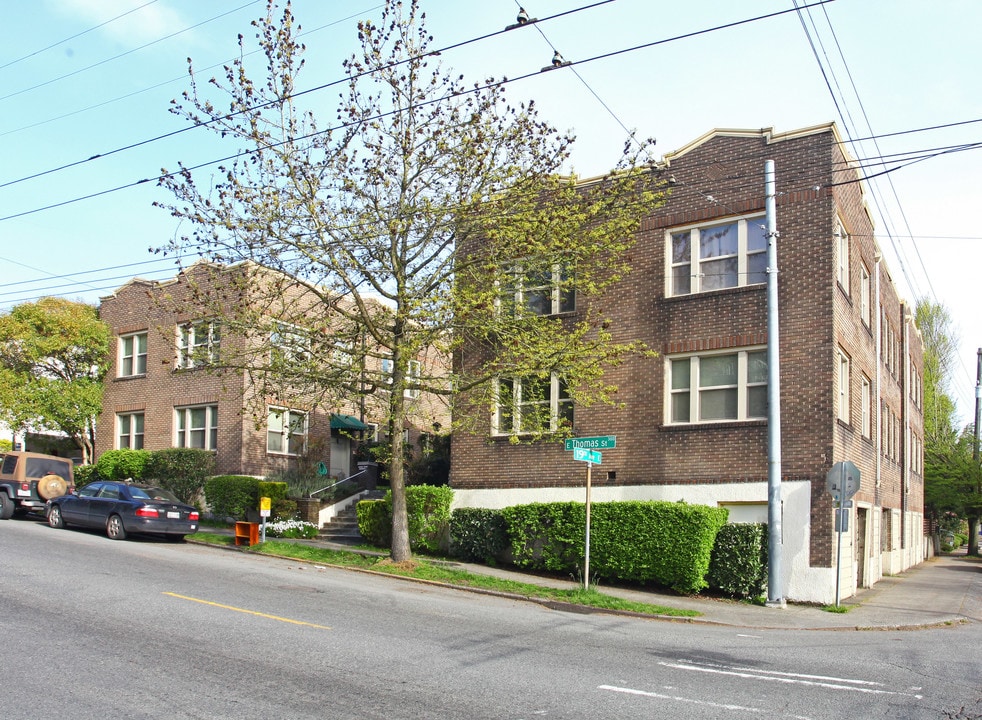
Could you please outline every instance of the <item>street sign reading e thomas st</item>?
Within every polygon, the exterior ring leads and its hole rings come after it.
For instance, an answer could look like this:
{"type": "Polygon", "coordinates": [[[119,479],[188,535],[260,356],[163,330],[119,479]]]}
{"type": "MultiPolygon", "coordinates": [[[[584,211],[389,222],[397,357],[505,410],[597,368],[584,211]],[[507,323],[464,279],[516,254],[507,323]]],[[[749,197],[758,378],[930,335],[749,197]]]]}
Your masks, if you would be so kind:
{"type": "Polygon", "coordinates": [[[595,450],[610,449],[616,447],[616,436],[596,436],[592,437],[569,438],[565,439],[565,450],[569,451],[578,448],[583,448],[595,450]]]}

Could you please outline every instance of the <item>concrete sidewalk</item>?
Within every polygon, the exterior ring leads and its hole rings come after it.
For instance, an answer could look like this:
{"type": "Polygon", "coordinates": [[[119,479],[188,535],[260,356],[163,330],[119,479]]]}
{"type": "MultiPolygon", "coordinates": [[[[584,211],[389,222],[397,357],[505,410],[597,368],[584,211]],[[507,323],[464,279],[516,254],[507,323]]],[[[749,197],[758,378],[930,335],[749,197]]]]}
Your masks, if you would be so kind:
{"type": "MultiPolygon", "coordinates": [[[[606,594],[643,603],[698,611],[701,616],[694,618],[658,617],[663,620],[762,629],[853,630],[866,629],[911,629],[982,621],[982,558],[967,556],[963,549],[957,553],[943,555],[927,560],[902,574],[883,578],[873,586],[841,602],[849,611],[842,613],[827,612],[815,606],[790,603],[784,608],[765,607],[738,601],[700,596],[682,596],[653,589],[622,588],[600,585],[599,589],[606,594]]],[[[578,585],[570,580],[523,573],[515,570],[453,561],[440,561],[447,566],[471,572],[549,587],[574,588],[578,585]]],[[[332,549],[362,552],[347,545],[317,539],[293,541],[332,549]]]]}
{"type": "MultiPolygon", "coordinates": [[[[790,603],[784,608],[772,608],[731,600],[699,596],[691,597],[653,590],[628,589],[601,585],[599,589],[607,594],[644,603],[695,610],[702,614],[696,619],[666,618],[684,622],[715,624],[749,628],[836,630],[859,629],[906,629],[946,625],[963,622],[982,622],[982,558],[968,557],[963,552],[935,557],[897,576],[885,577],[873,586],[841,602],[849,611],[844,613],[827,612],[815,606],[790,603]]],[[[463,563],[452,564],[468,571],[554,587],[575,587],[575,583],[463,563]]]]}

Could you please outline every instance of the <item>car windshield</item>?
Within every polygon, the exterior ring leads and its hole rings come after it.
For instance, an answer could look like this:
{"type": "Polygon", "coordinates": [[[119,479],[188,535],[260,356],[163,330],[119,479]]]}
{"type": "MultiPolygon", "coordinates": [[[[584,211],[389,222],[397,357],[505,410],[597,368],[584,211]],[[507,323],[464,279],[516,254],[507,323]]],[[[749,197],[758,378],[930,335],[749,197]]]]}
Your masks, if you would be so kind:
{"type": "Polygon", "coordinates": [[[133,499],[137,500],[152,501],[156,501],[179,502],[178,498],[169,491],[158,487],[150,487],[130,486],[130,493],[133,499]]]}

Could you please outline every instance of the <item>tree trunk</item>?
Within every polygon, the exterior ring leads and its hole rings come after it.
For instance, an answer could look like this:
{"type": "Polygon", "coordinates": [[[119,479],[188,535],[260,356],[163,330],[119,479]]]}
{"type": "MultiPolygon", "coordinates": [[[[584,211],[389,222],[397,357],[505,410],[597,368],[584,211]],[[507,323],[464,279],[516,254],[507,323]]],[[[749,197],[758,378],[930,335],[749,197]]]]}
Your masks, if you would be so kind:
{"type": "Polygon", "coordinates": [[[969,534],[968,543],[968,555],[979,556],[979,536],[980,516],[975,516],[968,519],[968,530],[969,534]]]}
{"type": "Polygon", "coordinates": [[[391,421],[391,437],[390,484],[392,496],[392,532],[390,558],[394,562],[405,562],[412,558],[409,536],[405,484],[405,466],[404,435],[405,425],[404,374],[394,353],[393,363],[394,369],[390,403],[391,421]]]}

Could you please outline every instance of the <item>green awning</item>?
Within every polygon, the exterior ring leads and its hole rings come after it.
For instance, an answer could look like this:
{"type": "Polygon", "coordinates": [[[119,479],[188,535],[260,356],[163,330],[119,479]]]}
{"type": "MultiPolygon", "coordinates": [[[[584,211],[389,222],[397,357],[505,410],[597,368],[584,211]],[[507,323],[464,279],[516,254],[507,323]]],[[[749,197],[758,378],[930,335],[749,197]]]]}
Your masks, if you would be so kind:
{"type": "Polygon", "coordinates": [[[342,414],[331,414],[330,425],[332,429],[362,431],[370,429],[370,426],[362,422],[354,416],[342,414]]]}

